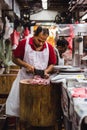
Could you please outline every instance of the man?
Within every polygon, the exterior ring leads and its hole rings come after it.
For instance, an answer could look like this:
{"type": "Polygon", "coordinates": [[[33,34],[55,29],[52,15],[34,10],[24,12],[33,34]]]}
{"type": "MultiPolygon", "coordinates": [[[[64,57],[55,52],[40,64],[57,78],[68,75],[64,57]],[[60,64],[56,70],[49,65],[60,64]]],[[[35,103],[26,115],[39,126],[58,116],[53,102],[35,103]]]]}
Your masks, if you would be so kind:
{"type": "Polygon", "coordinates": [[[25,79],[33,78],[36,71],[36,70],[40,70],[44,72],[44,77],[47,78],[48,78],[53,69],[53,67],[56,63],[56,58],[55,54],[54,49],[51,45],[46,42],[47,37],[49,36],[49,32],[48,29],[44,28],[43,28],[39,26],[35,32],[34,36],[28,39],[24,39],[21,41],[19,43],[18,47],[13,52],[13,62],[21,67],[21,68],[18,74],[16,79],[13,84],[11,91],[6,102],[6,114],[9,115],[15,116],[19,117],[19,84],[20,80],[25,79]]]}
{"type": "Polygon", "coordinates": [[[64,56],[64,54],[67,50],[68,48],[68,44],[69,44],[67,40],[65,39],[58,39],[56,45],[55,52],[56,50],[57,61],[57,65],[65,65],[66,64],[66,60],[64,56]]]}

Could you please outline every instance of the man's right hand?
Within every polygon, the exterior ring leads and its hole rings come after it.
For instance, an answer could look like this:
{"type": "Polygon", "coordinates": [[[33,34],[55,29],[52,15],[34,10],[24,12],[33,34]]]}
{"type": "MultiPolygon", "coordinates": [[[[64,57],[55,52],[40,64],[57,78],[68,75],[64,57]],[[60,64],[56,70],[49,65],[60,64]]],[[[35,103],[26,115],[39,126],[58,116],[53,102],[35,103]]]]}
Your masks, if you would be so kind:
{"type": "Polygon", "coordinates": [[[27,73],[34,73],[34,66],[30,65],[27,65],[26,70],[27,73]]]}

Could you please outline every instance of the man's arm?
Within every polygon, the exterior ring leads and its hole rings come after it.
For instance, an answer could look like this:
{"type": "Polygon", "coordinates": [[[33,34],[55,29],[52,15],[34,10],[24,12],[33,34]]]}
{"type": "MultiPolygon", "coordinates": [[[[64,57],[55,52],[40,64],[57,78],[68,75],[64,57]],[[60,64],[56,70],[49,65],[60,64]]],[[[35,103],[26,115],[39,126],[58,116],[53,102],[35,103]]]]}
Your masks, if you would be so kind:
{"type": "Polygon", "coordinates": [[[44,75],[47,79],[50,75],[50,72],[54,71],[53,70],[54,65],[49,65],[47,68],[46,70],[45,68],[44,75]]]}
{"type": "Polygon", "coordinates": [[[24,61],[19,58],[15,58],[13,55],[12,60],[13,62],[19,66],[22,67],[26,68],[26,71],[32,73],[34,73],[34,66],[31,65],[24,61]]]}

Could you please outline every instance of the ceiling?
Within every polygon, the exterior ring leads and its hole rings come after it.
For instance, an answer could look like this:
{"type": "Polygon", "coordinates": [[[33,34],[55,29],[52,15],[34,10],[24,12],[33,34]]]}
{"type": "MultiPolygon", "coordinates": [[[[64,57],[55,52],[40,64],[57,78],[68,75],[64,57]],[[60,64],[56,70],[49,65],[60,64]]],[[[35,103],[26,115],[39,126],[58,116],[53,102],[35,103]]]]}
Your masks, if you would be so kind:
{"type": "MultiPolygon", "coordinates": [[[[46,9],[51,10],[55,10],[59,12],[64,12],[62,11],[66,12],[67,10],[71,12],[73,12],[78,11],[76,12],[80,11],[78,12],[85,11],[87,12],[87,0],[47,0],[47,2],[48,8],[46,9]]],[[[34,13],[39,11],[43,9],[42,6],[42,0],[16,0],[12,0],[12,3],[14,3],[14,1],[16,1],[18,4],[20,8],[20,10],[26,9],[26,8],[30,10],[30,13],[34,13]]],[[[8,3],[5,1],[9,1],[10,3],[8,5],[12,4],[11,3],[10,1],[8,0],[2,0],[0,5],[0,9],[5,9],[7,8],[7,3],[6,5],[5,2],[8,3]]],[[[17,5],[13,5],[14,7],[17,5]]]]}
{"type": "MultiPolygon", "coordinates": [[[[38,10],[42,9],[42,1],[40,0],[17,0],[18,4],[19,4],[21,9],[28,8],[30,8],[31,12],[33,10],[36,11],[34,10],[38,10]]],[[[47,0],[48,8],[48,10],[62,10],[63,8],[63,11],[66,7],[66,10],[69,5],[69,1],[71,0],[47,0]]]]}
{"type": "MultiPolygon", "coordinates": [[[[57,16],[58,21],[60,16],[64,18],[66,17],[68,18],[69,16],[69,20],[72,16],[78,17],[79,19],[79,14],[83,15],[83,11],[85,13],[87,13],[87,0],[47,0],[47,6],[48,4],[47,10],[51,10],[55,11],[55,10],[57,11],[59,16],[57,16]]],[[[28,15],[29,13],[29,15],[37,13],[43,10],[42,5],[42,0],[12,0],[13,4],[12,4],[13,6],[11,7],[14,7],[13,10],[15,9],[16,14],[19,13],[21,16],[22,17],[26,11],[28,15]],[[17,6],[18,4],[19,11],[18,13],[17,10],[17,6]],[[17,5],[14,4],[14,1],[16,1],[17,5]]],[[[1,3],[0,8],[2,8],[2,10],[7,9],[7,4],[5,4],[5,1],[10,1],[8,0],[2,0],[1,3]]],[[[8,6],[10,4],[9,2],[8,6]]],[[[12,15],[13,17],[15,16],[13,15],[12,15]]]]}
{"type": "MultiPolygon", "coordinates": [[[[84,11],[87,12],[87,0],[47,0],[47,6],[48,4],[47,10],[54,10],[58,11],[58,13],[69,11],[70,12],[75,12],[76,14],[76,10],[78,12],[84,11]]],[[[42,10],[43,10],[42,5],[42,0],[13,0],[12,1],[14,4],[14,1],[16,1],[19,6],[19,8],[20,10],[29,9],[29,13],[32,14],[36,13],[42,10]]],[[[10,1],[8,0],[2,0],[1,3],[0,8],[4,9],[4,8],[6,9],[7,7],[5,6],[7,6],[4,1],[10,1]]],[[[15,5],[12,6],[15,7],[15,5]]]]}
{"type": "MultiPolygon", "coordinates": [[[[79,16],[80,12],[82,12],[86,13],[87,11],[87,0],[47,0],[47,6],[48,4],[47,10],[55,10],[59,12],[57,13],[67,12],[65,11],[70,12],[74,14],[75,13],[76,15],[76,11],[77,12],[79,16]]],[[[32,14],[36,13],[42,10],[43,9],[42,6],[42,0],[15,0],[17,1],[19,5],[21,10],[24,10],[22,9],[28,8],[30,13],[31,14],[32,14]]]]}

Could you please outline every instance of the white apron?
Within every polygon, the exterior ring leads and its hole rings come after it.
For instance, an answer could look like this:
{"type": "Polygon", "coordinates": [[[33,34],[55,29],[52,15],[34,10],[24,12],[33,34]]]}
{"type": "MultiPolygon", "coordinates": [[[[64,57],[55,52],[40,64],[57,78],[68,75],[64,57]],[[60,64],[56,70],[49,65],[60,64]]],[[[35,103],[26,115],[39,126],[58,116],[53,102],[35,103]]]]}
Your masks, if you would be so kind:
{"type": "MultiPolygon", "coordinates": [[[[20,105],[19,98],[19,84],[20,80],[25,79],[33,78],[33,74],[28,74],[27,75],[26,70],[23,66],[22,69],[19,71],[17,76],[14,82],[13,83],[12,87],[6,102],[6,113],[7,115],[19,117],[19,103],[20,105]]],[[[30,64],[32,65],[37,69],[46,69],[48,65],[49,57],[49,52],[48,45],[46,42],[46,48],[42,51],[37,51],[33,50],[29,44],[27,43],[29,43],[29,39],[27,39],[25,48],[24,61],[25,61],[30,64]]]]}
{"type": "Polygon", "coordinates": [[[62,58],[60,57],[58,49],[56,49],[57,54],[58,58],[58,65],[64,65],[64,58],[62,58]]]}

